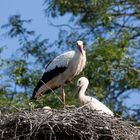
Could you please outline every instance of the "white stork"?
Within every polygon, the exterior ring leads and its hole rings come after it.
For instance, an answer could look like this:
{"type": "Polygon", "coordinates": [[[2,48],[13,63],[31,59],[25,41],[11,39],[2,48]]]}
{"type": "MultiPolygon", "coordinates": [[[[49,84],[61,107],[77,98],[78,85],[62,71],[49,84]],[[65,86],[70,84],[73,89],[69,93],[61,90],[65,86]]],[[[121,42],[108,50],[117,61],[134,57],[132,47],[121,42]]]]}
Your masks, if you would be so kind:
{"type": "Polygon", "coordinates": [[[33,92],[32,99],[36,99],[40,97],[42,95],[51,91],[50,89],[54,90],[60,87],[61,85],[62,91],[62,99],[65,106],[65,98],[64,85],[65,83],[69,83],[72,79],[82,71],[85,66],[86,62],[86,54],[83,45],[83,41],[79,41],[81,40],[77,41],[77,45],[75,47],[75,51],[69,51],[58,56],[50,63],[48,64],[44,73],[42,77],[35,88],[33,92]]]}
{"type": "Polygon", "coordinates": [[[111,116],[114,116],[113,112],[106,106],[95,98],[90,96],[86,96],[85,93],[86,90],[89,84],[89,80],[85,77],[81,77],[77,82],[77,86],[79,91],[79,99],[81,106],[86,105],[87,103],[87,107],[93,110],[96,110],[100,112],[98,113],[107,114],[111,116]]]}

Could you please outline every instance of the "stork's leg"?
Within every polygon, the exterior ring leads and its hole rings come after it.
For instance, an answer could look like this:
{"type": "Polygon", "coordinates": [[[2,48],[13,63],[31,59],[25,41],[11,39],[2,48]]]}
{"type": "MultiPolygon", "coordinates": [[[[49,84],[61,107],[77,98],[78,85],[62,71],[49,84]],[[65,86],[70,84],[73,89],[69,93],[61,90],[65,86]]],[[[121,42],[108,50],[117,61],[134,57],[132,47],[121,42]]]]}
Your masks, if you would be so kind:
{"type": "Polygon", "coordinates": [[[62,90],[62,93],[61,93],[63,104],[64,102],[64,108],[65,106],[65,96],[64,85],[61,86],[62,90]]]}

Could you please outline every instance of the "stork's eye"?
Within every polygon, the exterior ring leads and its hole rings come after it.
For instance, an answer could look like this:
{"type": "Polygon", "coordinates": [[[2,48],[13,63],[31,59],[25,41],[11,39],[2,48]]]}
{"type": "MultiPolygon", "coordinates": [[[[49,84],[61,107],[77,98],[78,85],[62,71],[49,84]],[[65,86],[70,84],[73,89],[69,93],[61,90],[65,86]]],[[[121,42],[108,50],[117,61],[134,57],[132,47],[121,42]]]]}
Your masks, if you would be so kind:
{"type": "Polygon", "coordinates": [[[79,85],[81,82],[82,81],[78,81],[79,85]]]}

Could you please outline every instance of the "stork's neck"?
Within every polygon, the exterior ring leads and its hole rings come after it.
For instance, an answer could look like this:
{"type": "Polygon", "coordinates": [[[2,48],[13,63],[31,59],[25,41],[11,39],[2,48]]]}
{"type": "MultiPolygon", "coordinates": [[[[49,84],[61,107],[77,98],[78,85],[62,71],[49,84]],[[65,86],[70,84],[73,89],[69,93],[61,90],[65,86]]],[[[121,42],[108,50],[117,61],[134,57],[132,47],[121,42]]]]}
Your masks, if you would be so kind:
{"type": "Polygon", "coordinates": [[[79,97],[84,96],[85,96],[85,92],[88,86],[89,85],[85,85],[83,86],[82,86],[79,92],[79,97]]]}

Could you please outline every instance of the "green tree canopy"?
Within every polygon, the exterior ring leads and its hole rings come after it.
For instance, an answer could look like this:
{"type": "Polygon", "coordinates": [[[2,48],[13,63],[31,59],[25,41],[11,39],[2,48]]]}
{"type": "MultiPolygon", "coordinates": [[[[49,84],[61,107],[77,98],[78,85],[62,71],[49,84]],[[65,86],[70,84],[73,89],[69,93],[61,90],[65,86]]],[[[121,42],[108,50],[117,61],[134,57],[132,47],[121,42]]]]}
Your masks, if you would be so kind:
{"type": "MultiPolygon", "coordinates": [[[[50,24],[60,29],[59,31],[58,40],[54,40],[54,43],[50,43],[48,39],[42,39],[41,35],[36,35],[35,31],[31,31],[25,28],[25,24],[29,24],[32,20],[22,20],[21,15],[14,15],[9,18],[8,24],[4,25],[3,28],[6,27],[7,33],[11,38],[18,38],[20,47],[19,47],[18,51],[22,57],[8,61],[10,69],[13,69],[8,73],[11,78],[11,82],[23,89],[23,95],[29,95],[37,82],[41,74],[40,68],[44,67],[45,64],[49,62],[50,59],[57,55],[57,52],[48,52],[48,48],[62,48],[67,45],[67,46],[72,47],[76,41],[80,39],[84,41],[86,47],[87,57],[87,66],[81,75],[88,77],[90,84],[87,93],[96,96],[100,100],[106,104],[117,113],[133,120],[140,122],[140,104],[135,107],[129,107],[123,103],[129,96],[128,91],[132,91],[134,97],[136,92],[140,90],[140,61],[139,57],[140,47],[139,43],[140,35],[140,2],[137,0],[107,0],[103,1],[99,0],[77,0],[73,1],[65,0],[44,0],[45,14],[50,19],[61,17],[65,15],[71,16],[68,24],[56,25],[53,23],[50,24]],[[34,70],[32,66],[36,66],[36,63],[39,64],[34,70]]],[[[74,79],[74,83],[67,87],[67,100],[69,104],[76,103],[75,99],[70,96],[77,78],[74,79]]],[[[51,100],[52,96],[48,95],[49,96],[45,101],[41,101],[42,105],[46,104],[47,100],[49,105],[57,106],[59,103],[51,100]]]]}

